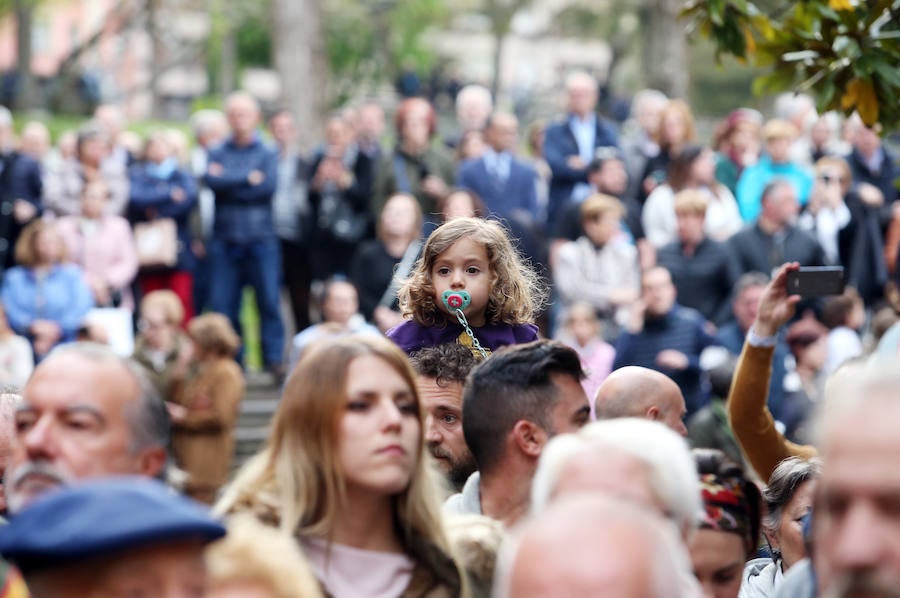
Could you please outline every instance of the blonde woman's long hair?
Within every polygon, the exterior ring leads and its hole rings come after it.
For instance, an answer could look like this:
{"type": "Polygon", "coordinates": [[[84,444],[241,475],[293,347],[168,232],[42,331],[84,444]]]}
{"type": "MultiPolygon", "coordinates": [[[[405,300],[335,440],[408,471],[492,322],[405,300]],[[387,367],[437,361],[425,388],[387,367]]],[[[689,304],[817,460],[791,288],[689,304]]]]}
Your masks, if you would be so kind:
{"type": "Polygon", "coordinates": [[[338,426],[345,411],[347,374],[350,363],[360,356],[370,355],[380,358],[406,381],[414,396],[421,428],[418,457],[408,487],[394,497],[394,512],[401,541],[407,549],[423,541],[451,554],[440,517],[440,500],[437,474],[425,455],[423,415],[414,373],[404,353],[390,341],[381,337],[348,336],[318,342],[308,349],[287,381],[282,399],[274,418],[270,438],[266,447],[246,464],[226,490],[215,511],[222,514],[249,510],[268,523],[294,535],[329,538],[345,498],[345,481],[338,454],[338,426]]]}

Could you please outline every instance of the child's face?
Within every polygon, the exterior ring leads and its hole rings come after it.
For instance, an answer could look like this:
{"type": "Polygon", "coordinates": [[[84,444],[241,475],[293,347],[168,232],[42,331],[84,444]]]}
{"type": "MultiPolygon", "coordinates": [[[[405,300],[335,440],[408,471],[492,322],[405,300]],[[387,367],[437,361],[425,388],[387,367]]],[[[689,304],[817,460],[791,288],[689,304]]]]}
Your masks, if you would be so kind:
{"type": "MultiPolygon", "coordinates": [[[[490,295],[492,274],[490,267],[486,248],[483,244],[467,238],[462,238],[437,256],[430,273],[435,292],[434,301],[442,311],[449,314],[440,297],[445,290],[466,290],[471,296],[471,305],[463,311],[471,326],[481,326],[485,324],[485,313],[490,295]]],[[[455,319],[455,314],[450,315],[455,319]]]]}

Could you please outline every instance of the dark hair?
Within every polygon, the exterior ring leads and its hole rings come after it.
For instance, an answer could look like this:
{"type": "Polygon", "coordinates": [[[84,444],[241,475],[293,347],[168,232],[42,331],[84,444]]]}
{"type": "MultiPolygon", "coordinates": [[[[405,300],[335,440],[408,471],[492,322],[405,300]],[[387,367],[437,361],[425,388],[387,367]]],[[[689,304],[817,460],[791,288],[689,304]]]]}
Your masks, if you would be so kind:
{"type": "Polygon", "coordinates": [[[833,296],[826,298],[822,308],[821,317],[822,324],[830,330],[845,325],[856,304],[861,301],[859,293],[853,287],[847,287],[841,295],[833,296]]]}
{"type": "Polygon", "coordinates": [[[757,485],[746,477],[742,467],[717,449],[694,449],[692,453],[697,466],[706,514],[700,525],[701,528],[713,529],[741,534],[745,547],[745,553],[748,560],[755,554],[759,540],[762,512],[762,497],[757,485]],[[724,526],[708,521],[711,515],[725,510],[727,515],[717,517],[723,522],[728,522],[724,526]]]}
{"type": "Polygon", "coordinates": [[[454,342],[435,346],[426,347],[415,352],[410,358],[410,362],[418,375],[436,380],[439,386],[445,383],[464,383],[471,369],[476,365],[477,361],[469,348],[454,342]]]}
{"type": "Polygon", "coordinates": [[[700,145],[687,145],[673,158],[668,167],[667,176],[667,181],[672,190],[676,192],[685,188],[690,175],[690,170],[693,164],[702,154],[706,149],[700,145]]]}
{"type": "Polygon", "coordinates": [[[579,381],[585,377],[578,354],[572,349],[558,341],[539,340],[530,343],[505,347],[495,353],[474,368],[470,374],[463,392],[463,415],[465,439],[481,471],[485,471],[497,465],[502,457],[505,438],[519,420],[528,420],[551,432],[550,414],[558,399],[558,391],[551,377],[555,374],[568,375],[579,381]]]}
{"type": "Polygon", "coordinates": [[[329,299],[331,293],[336,285],[350,285],[358,295],[358,291],[352,281],[350,281],[345,275],[337,274],[330,277],[323,282],[318,300],[319,307],[320,306],[324,305],[329,299]]]}
{"type": "Polygon", "coordinates": [[[788,329],[785,340],[792,354],[796,358],[801,350],[805,349],[826,335],[828,331],[822,324],[813,318],[804,318],[792,324],[788,329]]]}

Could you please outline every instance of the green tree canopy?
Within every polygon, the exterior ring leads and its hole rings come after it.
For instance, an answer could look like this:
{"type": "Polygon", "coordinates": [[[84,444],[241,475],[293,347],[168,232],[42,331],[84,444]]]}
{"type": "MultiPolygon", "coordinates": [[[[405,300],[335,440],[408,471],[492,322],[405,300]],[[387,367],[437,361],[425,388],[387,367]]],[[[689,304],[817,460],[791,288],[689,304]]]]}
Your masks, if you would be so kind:
{"type": "Polygon", "coordinates": [[[900,0],[803,0],[796,2],[753,2],[749,0],[690,0],[682,14],[691,20],[691,31],[709,37],[715,44],[718,56],[728,54],[767,68],[767,72],[756,79],[753,87],[756,94],[793,90],[812,94],[821,112],[835,110],[848,114],[856,111],[868,126],[880,124],[886,129],[894,129],[900,121],[900,0]]]}

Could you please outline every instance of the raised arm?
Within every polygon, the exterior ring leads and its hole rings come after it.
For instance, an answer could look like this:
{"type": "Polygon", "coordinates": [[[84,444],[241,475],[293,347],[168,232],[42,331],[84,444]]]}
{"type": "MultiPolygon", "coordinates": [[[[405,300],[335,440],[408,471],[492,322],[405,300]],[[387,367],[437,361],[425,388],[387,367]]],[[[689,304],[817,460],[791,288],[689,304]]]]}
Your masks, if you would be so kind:
{"type": "Polygon", "coordinates": [[[735,372],[728,400],[728,414],[733,433],[749,462],[761,479],[768,480],[772,472],[783,459],[793,456],[808,458],[817,455],[816,449],[808,445],[798,445],[789,441],[776,429],[774,419],[767,406],[768,393],[772,369],[772,359],[779,329],[793,317],[800,296],[788,294],[786,286],[787,272],[799,269],[799,264],[795,262],[783,265],[766,288],[760,300],[756,319],[746,340],[735,372]]]}

